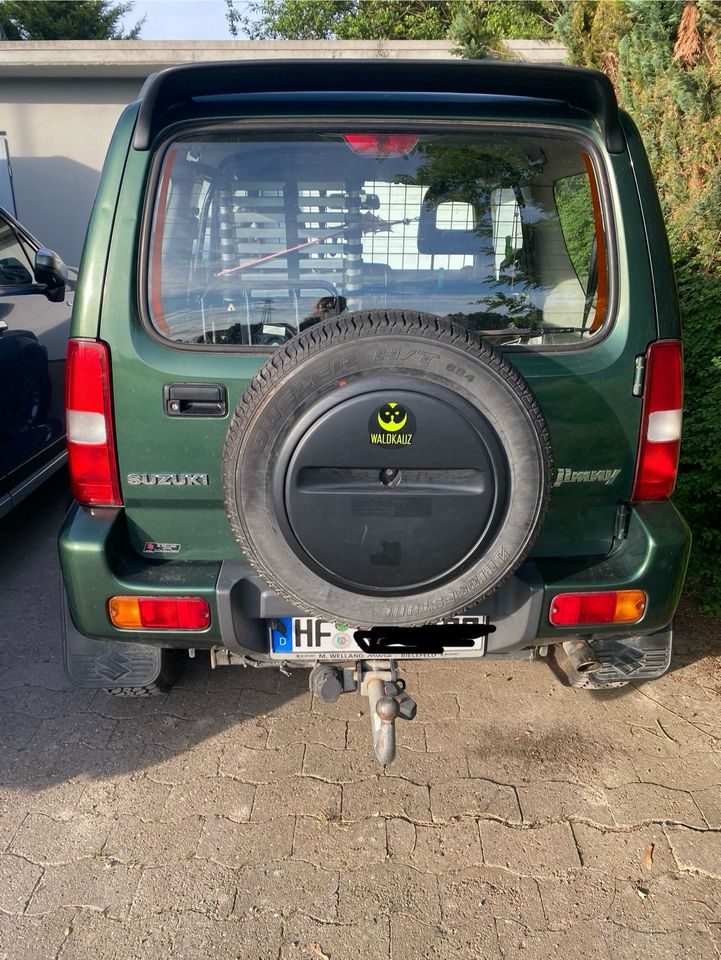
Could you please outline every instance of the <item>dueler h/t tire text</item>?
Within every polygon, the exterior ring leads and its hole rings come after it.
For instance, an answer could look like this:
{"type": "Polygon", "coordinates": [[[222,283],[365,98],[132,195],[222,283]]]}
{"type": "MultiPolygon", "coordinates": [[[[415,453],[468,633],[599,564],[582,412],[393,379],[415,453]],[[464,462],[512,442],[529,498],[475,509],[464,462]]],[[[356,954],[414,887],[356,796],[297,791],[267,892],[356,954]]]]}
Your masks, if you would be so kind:
{"type": "Polygon", "coordinates": [[[321,323],[276,351],[258,372],[236,407],[225,442],[223,476],[226,511],[241,548],[266,582],[293,605],[318,616],[363,627],[378,625],[412,626],[444,619],[492,592],[525,559],[543,520],[550,489],[551,455],[548,428],[527,382],[490,344],[438,317],[409,311],[376,311],[349,315],[321,323]]]}

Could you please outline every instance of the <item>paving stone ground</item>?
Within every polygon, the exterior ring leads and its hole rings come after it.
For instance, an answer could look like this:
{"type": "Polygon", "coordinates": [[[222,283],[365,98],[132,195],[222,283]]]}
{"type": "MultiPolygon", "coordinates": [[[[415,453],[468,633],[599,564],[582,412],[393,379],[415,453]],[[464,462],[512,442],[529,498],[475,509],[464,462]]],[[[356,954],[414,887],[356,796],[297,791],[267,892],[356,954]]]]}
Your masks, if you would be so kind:
{"type": "Polygon", "coordinates": [[[205,659],[190,660],[180,682],[167,697],[125,702],[70,687],[62,672],[58,618],[58,578],[54,544],[65,497],[62,477],[0,524],[0,960],[355,960],[492,960],[496,958],[620,960],[721,957],[721,627],[684,607],[677,623],[677,650],[672,672],[658,682],[595,695],[563,687],[544,663],[413,664],[405,672],[409,690],[419,701],[418,719],[400,727],[399,757],[384,773],[373,760],[364,700],[349,695],[332,708],[312,700],[304,673],[286,678],[273,671],[210,670],[205,659]]]}

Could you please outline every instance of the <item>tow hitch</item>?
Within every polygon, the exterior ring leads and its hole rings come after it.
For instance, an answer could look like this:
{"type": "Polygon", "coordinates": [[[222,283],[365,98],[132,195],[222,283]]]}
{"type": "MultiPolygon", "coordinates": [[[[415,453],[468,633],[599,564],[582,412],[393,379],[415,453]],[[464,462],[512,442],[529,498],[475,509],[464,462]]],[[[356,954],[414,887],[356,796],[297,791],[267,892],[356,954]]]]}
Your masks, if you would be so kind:
{"type": "Polygon", "coordinates": [[[311,672],[309,680],[310,689],[326,703],[334,703],[342,693],[359,691],[362,695],[368,697],[374,751],[377,759],[383,766],[391,763],[396,755],[396,740],[395,719],[411,720],[416,716],[417,704],[406,692],[404,681],[398,677],[397,663],[394,659],[382,660],[358,660],[355,665],[340,669],[327,664],[317,664],[311,672]]]}

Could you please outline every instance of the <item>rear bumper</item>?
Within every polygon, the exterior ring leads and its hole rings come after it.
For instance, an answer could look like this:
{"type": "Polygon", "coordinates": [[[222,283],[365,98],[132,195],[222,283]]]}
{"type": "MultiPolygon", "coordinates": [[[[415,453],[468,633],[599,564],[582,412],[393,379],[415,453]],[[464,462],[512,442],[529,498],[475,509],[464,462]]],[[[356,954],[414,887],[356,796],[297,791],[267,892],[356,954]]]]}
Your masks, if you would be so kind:
{"type": "MultiPolygon", "coordinates": [[[[60,532],[59,551],[72,628],[85,637],[166,647],[207,648],[218,646],[263,660],[268,650],[267,620],[281,616],[306,615],[288,604],[261,581],[247,563],[239,561],[211,562],[145,559],[131,550],[122,509],[88,509],[73,505],[60,532]],[[107,615],[107,601],[113,595],[204,596],[211,608],[211,625],[205,630],[173,635],[158,631],[146,632],[121,630],[112,626],[107,615]]],[[[488,639],[488,655],[514,657],[532,654],[532,648],[579,636],[578,628],[552,628],[547,614],[555,594],[578,590],[644,589],[650,599],[643,621],[624,630],[614,625],[590,628],[582,634],[588,639],[649,635],[669,625],[681,594],[690,548],[690,530],[671,502],[641,504],[631,509],[627,536],[604,558],[530,559],[490,596],[467,612],[486,615],[497,629],[488,639]]]]}

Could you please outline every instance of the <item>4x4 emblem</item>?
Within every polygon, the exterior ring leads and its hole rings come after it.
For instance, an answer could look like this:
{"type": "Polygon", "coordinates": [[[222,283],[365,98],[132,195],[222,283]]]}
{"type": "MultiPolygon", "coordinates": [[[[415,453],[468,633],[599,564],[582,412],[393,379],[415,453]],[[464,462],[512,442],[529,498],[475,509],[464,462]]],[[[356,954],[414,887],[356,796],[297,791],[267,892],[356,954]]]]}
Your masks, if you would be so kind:
{"type": "Polygon", "coordinates": [[[127,475],[127,481],[129,485],[145,485],[154,486],[158,485],[183,486],[209,486],[209,478],[207,474],[193,473],[131,473],[127,475]]]}

